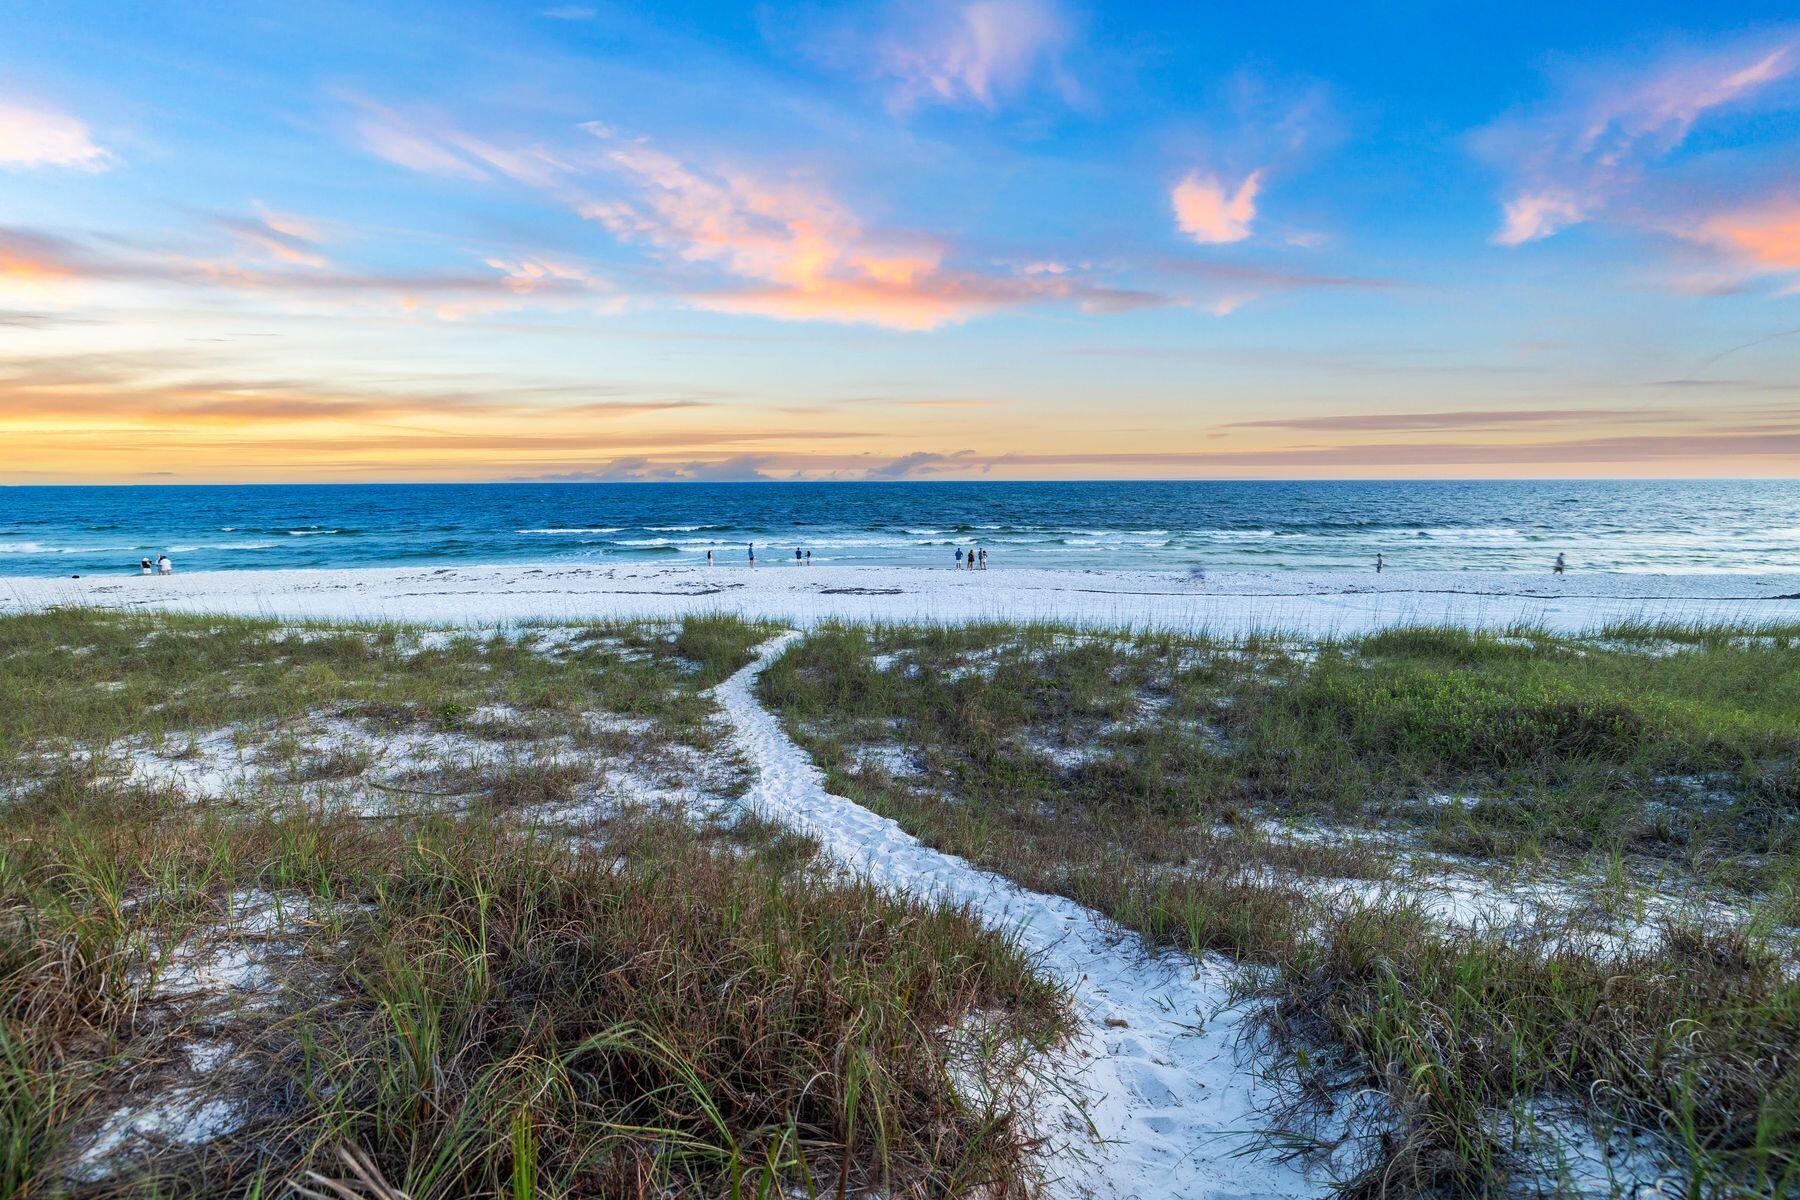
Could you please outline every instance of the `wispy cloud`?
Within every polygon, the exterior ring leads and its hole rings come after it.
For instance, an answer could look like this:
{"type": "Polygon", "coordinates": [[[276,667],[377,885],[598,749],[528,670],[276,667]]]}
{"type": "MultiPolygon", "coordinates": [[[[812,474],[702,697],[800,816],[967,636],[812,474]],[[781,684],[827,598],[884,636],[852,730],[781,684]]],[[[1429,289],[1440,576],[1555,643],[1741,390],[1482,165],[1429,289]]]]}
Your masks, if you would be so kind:
{"type": "Polygon", "coordinates": [[[596,125],[589,130],[603,142],[605,168],[632,187],[631,197],[583,203],[579,211],[624,240],[647,243],[684,262],[713,264],[734,280],[731,286],[688,290],[688,299],[700,307],[786,319],[861,322],[906,330],[926,330],[1011,306],[1066,300],[1096,311],[1113,311],[1166,303],[1163,297],[1142,290],[1101,284],[1067,273],[980,271],[950,266],[944,244],[921,235],[870,231],[838,198],[813,181],[795,176],[773,176],[735,167],[699,164],[596,125]]]}
{"type": "Polygon", "coordinates": [[[22,100],[0,97],[0,167],[13,168],[61,167],[90,171],[104,170],[113,162],[113,156],[94,141],[86,124],[68,113],[22,100]]]}
{"type": "Polygon", "coordinates": [[[279,376],[240,371],[229,361],[217,362],[189,353],[150,352],[135,354],[36,355],[0,358],[0,422],[39,420],[62,423],[100,419],[163,426],[403,422],[485,422],[511,427],[581,424],[715,406],[712,400],[664,393],[651,386],[615,382],[499,383],[445,387],[438,381],[397,380],[375,385],[300,376],[279,376]],[[610,391],[616,398],[593,398],[610,391]]]}
{"type": "Polygon", "coordinates": [[[1258,428],[1321,432],[1432,432],[1488,430],[1509,427],[1543,426],[1576,422],[1615,420],[1634,415],[1614,409],[1592,408],[1523,410],[1457,410],[1426,412],[1346,414],[1233,422],[1221,428],[1258,428]]]}
{"type": "Polygon", "coordinates": [[[1170,199],[1179,229],[1199,244],[1234,243],[1250,237],[1256,214],[1256,200],[1262,184],[1263,172],[1259,169],[1248,174],[1232,189],[1216,176],[1190,172],[1172,188],[1170,199]]]}
{"type": "Polygon", "coordinates": [[[1079,101],[1082,92],[1066,62],[1075,42],[1075,21],[1054,0],[981,0],[892,5],[883,16],[858,10],[854,21],[825,30],[806,47],[830,66],[864,76],[885,88],[890,106],[902,112],[929,105],[977,107],[991,111],[1035,88],[1047,88],[1065,102],[1079,101]]]}
{"type": "Polygon", "coordinates": [[[1650,69],[1629,73],[1599,66],[1571,74],[1560,94],[1542,108],[1497,121],[1476,135],[1476,148],[1506,173],[1502,221],[1492,240],[1501,245],[1516,245],[1546,237],[1601,214],[1640,179],[1647,168],[1681,146],[1698,123],[1712,112],[1751,102],[1800,69],[1800,39],[1791,34],[1739,48],[1673,56],[1650,69]]]}
{"type": "Polygon", "coordinates": [[[617,303],[607,283],[578,267],[539,258],[512,260],[489,258],[476,269],[459,272],[367,271],[335,266],[312,248],[318,244],[297,231],[311,227],[271,214],[253,218],[216,217],[214,222],[254,249],[256,261],[166,253],[122,253],[109,247],[36,229],[0,226],[0,284],[23,284],[35,290],[85,284],[140,285],[303,297],[341,305],[366,305],[455,319],[474,313],[517,307],[526,302],[556,301],[606,312],[617,303]]]}
{"type": "Polygon", "coordinates": [[[0,281],[39,285],[73,279],[83,268],[81,251],[72,241],[36,230],[0,226],[0,281]]]}
{"type": "Polygon", "coordinates": [[[1166,256],[1155,263],[1159,272],[1183,275],[1239,290],[1252,289],[1259,292],[1310,289],[1395,290],[1417,286],[1406,280],[1376,276],[1337,274],[1319,271],[1296,270],[1261,264],[1166,256]]]}
{"type": "Polygon", "coordinates": [[[252,216],[218,215],[216,219],[219,225],[234,235],[241,243],[271,258],[287,264],[311,267],[325,267],[329,263],[323,252],[324,236],[316,223],[295,215],[280,213],[258,206],[258,211],[252,216]]]}
{"type": "Polygon", "coordinates": [[[405,112],[360,99],[351,100],[358,111],[351,124],[355,138],[366,151],[393,164],[421,173],[480,181],[507,179],[532,187],[551,188],[560,184],[572,168],[544,146],[533,141],[514,145],[474,135],[436,112],[405,112]]]}

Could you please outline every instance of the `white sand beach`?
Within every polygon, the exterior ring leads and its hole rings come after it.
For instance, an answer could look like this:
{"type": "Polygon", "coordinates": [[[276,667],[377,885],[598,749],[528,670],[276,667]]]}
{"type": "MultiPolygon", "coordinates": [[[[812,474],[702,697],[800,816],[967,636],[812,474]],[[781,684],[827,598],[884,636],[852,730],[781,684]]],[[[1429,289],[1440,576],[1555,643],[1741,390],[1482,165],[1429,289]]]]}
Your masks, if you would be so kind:
{"type": "Polygon", "coordinates": [[[1777,624],[1800,621],[1800,574],[1706,574],[1431,572],[1232,572],[1197,578],[1173,572],[1028,569],[976,571],[918,567],[802,567],[781,563],[757,567],[596,566],[559,564],[211,572],[166,576],[0,577],[0,614],[67,605],[306,619],[351,619],[461,625],[726,613],[805,626],[827,620],[964,622],[1006,619],[1123,627],[1352,635],[1394,625],[1441,624],[1489,628],[1525,624],[1560,632],[1585,632],[1623,621],[1777,624]]]}

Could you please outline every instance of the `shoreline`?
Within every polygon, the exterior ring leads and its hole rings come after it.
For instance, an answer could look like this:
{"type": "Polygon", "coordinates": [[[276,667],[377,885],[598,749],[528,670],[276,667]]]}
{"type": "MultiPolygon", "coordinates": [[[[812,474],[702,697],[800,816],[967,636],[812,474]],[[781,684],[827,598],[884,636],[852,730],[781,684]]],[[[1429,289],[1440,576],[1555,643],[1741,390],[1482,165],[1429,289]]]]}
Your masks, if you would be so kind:
{"type": "Polygon", "coordinates": [[[1424,571],[1355,572],[1261,571],[1214,572],[1202,579],[1171,571],[1032,568],[995,568],[985,572],[930,567],[798,566],[780,561],[757,567],[597,566],[562,564],[215,571],[168,576],[94,575],[80,577],[0,576],[0,615],[63,606],[312,620],[343,620],[474,626],[552,621],[658,618],[723,613],[805,627],[832,620],[864,623],[1022,621],[1113,627],[1332,635],[1417,624],[1496,628],[1524,625],[1577,634],[1624,622],[1744,625],[1800,624],[1800,574],[1586,572],[1557,577],[1546,572],[1424,571]]]}

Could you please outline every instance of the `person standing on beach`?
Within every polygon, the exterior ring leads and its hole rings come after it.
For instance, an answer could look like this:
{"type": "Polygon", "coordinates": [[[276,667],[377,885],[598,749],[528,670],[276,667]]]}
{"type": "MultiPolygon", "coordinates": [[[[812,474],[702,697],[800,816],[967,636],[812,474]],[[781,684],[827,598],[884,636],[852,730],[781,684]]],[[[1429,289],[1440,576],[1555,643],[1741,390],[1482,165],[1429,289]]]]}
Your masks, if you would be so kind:
{"type": "Polygon", "coordinates": [[[750,567],[754,569],[755,563],[755,554],[754,543],[749,543],[747,549],[748,562],[750,567]]]}
{"type": "Polygon", "coordinates": [[[803,556],[801,548],[796,547],[794,551],[794,558],[797,565],[803,564],[803,556]]]}
{"type": "Polygon", "coordinates": [[[140,560],[140,573],[145,576],[149,576],[153,574],[153,565],[150,559],[146,557],[140,560]]]}
{"type": "Polygon", "coordinates": [[[713,550],[709,548],[706,552],[706,563],[709,568],[714,564],[714,555],[713,550]]]}
{"type": "Polygon", "coordinates": [[[1384,559],[1382,554],[1378,552],[1375,558],[1375,569],[1377,574],[1382,573],[1384,568],[1384,559]]]}
{"type": "Polygon", "coordinates": [[[1562,576],[1565,572],[1565,558],[1563,553],[1559,552],[1556,558],[1553,568],[1553,575],[1562,576]]]}
{"type": "Polygon", "coordinates": [[[172,565],[171,561],[166,554],[160,555],[157,561],[157,573],[160,575],[168,575],[172,574],[172,565]]]}
{"type": "Polygon", "coordinates": [[[959,545],[955,552],[956,567],[961,568],[963,561],[963,550],[959,545]]]}
{"type": "Polygon", "coordinates": [[[812,559],[812,552],[809,547],[805,553],[805,565],[809,567],[812,559]]]}
{"type": "Polygon", "coordinates": [[[979,552],[979,569],[985,571],[987,567],[988,551],[983,547],[979,552]]]}

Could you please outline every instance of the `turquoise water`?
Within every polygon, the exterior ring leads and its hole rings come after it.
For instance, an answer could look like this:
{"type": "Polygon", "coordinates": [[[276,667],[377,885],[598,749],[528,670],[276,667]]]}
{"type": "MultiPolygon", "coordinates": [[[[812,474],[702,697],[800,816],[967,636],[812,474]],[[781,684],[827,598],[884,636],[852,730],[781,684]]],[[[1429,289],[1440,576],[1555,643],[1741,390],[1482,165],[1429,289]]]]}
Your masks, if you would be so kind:
{"type": "Polygon", "coordinates": [[[791,557],[796,546],[812,549],[815,564],[944,564],[960,545],[986,546],[993,565],[1189,570],[1362,568],[1380,551],[1394,569],[1540,570],[1560,551],[1585,570],[1800,571],[1800,481],[1509,481],[1505,482],[1222,482],[330,485],[0,488],[0,574],[83,574],[134,571],[139,557],[168,553],[180,570],[342,567],[449,562],[698,563],[709,548],[735,563],[752,541],[763,558],[791,557]]]}

